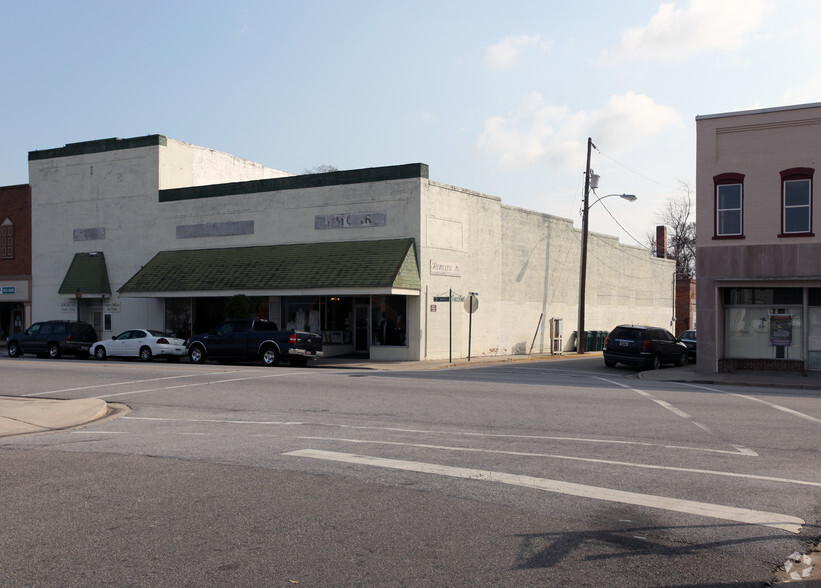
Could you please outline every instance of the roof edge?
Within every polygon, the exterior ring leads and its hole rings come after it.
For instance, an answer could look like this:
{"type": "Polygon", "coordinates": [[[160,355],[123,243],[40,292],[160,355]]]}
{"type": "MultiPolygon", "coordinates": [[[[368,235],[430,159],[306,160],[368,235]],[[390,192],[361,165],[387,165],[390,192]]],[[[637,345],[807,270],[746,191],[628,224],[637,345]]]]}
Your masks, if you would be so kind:
{"type": "Polygon", "coordinates": [[[821,101],[814,103],[809,103],[766,108],[737,111],[704,115],[697,115],[695,118],[696,121],[702,120],[740,116],[753,115],[777,112],[816,108],[821,107],[821,101]]]}
{"type": "Polygon", "coordinates": [[[72,143],[68,143],[63,147],[50,149],[30,151],[28,155],[29,161],[41,160],[97,153],[120,150],[156,146],[167,146],[167,138],[162,135],[155,134],[141,137],[127,138],[112,138],[72,143]]]}
{"type": "Polygon", "coordinates": [[[429,179],[429,165],[422,163],[407,164],[292,176],[236,182],[159,190],[159,202],[167,202],[264,192],[269,192],[375,182],[418,178],[429,179]]]}

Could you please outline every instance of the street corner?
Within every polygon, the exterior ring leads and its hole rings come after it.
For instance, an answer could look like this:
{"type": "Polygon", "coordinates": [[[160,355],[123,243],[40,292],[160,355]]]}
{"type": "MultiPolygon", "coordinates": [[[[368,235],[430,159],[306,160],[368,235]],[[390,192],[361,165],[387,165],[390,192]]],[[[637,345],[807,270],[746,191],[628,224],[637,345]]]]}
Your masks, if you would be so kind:
{"type": "Polygon", "coordinates": [[[0,396],[0,437],[7,437],[71,429],[126,414],[130,409],[124,405],[110,404],[101,399],[91,398],[66,400],[0,396]]]}

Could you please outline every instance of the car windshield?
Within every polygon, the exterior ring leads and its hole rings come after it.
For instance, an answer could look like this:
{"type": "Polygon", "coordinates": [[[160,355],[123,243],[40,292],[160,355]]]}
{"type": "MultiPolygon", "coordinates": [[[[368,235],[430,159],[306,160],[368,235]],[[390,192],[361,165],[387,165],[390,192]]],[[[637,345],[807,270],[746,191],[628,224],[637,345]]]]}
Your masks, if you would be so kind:
{"type": "Polygon", "coordinates": [[[148,332],[151,336],[156,337],[168,337],[173,336],[170,334],[162,331],[154,330],[148,330],[148,332]]]}

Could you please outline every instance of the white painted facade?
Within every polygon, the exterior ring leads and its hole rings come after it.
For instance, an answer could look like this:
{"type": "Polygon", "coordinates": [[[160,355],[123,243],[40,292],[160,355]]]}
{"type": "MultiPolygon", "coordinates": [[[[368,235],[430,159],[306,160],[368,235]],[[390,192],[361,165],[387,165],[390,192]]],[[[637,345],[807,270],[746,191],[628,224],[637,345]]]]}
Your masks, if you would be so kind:
{"type": "MultiPolygon", "coordinates": [[[[92,321],[108,313],[111,328],[99,334],[103,338],[134,327],[165,329],[166,297],[137,298],[121,296],[116,291],[160,251],[289,244],[412,238],[415,243],[422,289],[407,296],[406,345],[368,345],[373,359],[406,360],[459,358],[468,356],[469,315],[461,302],[436,301],[451,292],[464,297],[478,291],[479,307],[472,317],[471,357],[551,352],[550,318],[563,318],[563,338],[560,349],[570,351],[577,318],[580,248],[580,232],[569,220],[504,205],[499,198],[418,177],[242,192],[161,202],[159,191],[292,176],[227,154],[160,137],[156,144],[96,142],[29,154],[32,195],[32,321],[77,316],[76,298],[57,294],[75,253],[103,251],[112,291],[111,297],[85,296],[80,299],[81,319],[92,321]],[[364,214],[384,215],[385,223],[337,228],[318,228],[318,217],[364,214]],[[209,226],[242,226],[236,234],[209,234],[209,226]]],[[[674,305],[674,261],[654,258],[646,250],[621,244],[613,237],[591,233],[589,241],[586,330],[606,331],[623,322],[670,327],[674,305]]],[[[246,293],[269,296],[272,317],[277,316],[279,302],[290,296],[368,296],[367,292],[311,290],[246,293]]],[[[339,345],[337,352],[353,351],[351,346],[339,345]]],[[[213,292],[189,293],[209,297],[213,292]]]]}

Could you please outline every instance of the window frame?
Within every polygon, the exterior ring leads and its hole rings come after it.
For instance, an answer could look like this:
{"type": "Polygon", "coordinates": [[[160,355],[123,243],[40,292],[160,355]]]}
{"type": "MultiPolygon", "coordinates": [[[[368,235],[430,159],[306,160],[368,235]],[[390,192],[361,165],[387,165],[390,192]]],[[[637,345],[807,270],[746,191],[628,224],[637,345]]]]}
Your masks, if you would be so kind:
{"type": "Polygon", "coordinates": [[[714,230],[713,240],[726,239],[744,239],[744,174],[730,172],[717,175],[713,177],[714,189],[714,222],[713,226],[714,230]],[[737,185],[740,187],[740,197],[739,208],[735,209],[726,208],[721,210],[719,207],[719,191],[722,186],[730,186],[737,185]],[[720,220],[722,212],[729,212],[737,210],[739,217],[739,233],[720,233],[720,220]]]}
{"type": "Polygon", "coordinates": [[[0,259],[7,260],[11,260],[15,259],[15,233],[13,221],[7,217],[0,224],[0,259]]]}
{"type": "Polygon", "coordinates": [[[797,167],[780,171],[781,181],[781,224],[779,238],[804,237],[814,237],[812,220],[813,214],[813,181],[814,169],[810,168],[797,167]],[[794,206],[789,206],[789,208],[795,209],[807,207],[807,212],[808,230],[804,231],[786,231],[787,216],[786,187],[788,182],[794,182],[796,181],[809,181],[809,187],[808,202],[806,205],[794,206]]]}

